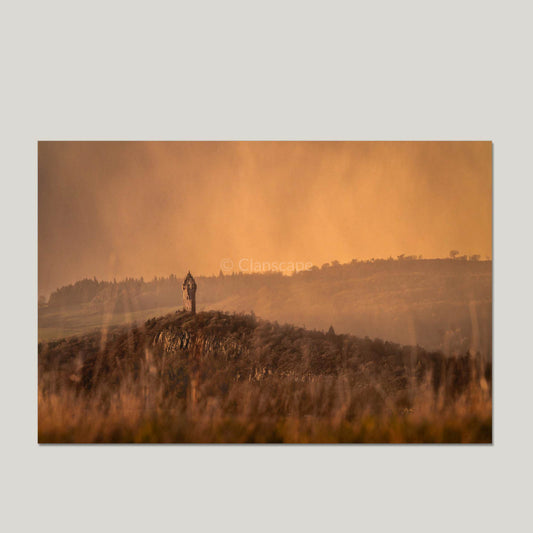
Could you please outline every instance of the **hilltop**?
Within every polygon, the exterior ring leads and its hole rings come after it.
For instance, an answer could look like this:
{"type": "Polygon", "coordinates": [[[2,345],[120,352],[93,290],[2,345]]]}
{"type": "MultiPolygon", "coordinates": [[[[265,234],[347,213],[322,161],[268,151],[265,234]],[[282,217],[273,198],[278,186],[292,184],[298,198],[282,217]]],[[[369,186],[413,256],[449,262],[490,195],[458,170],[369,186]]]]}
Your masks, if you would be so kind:
{"type": "MultiPolygon", "coordinates": [[[[492,352],[492,262],[461,259],[423,259],[404,258],[397,260],[353,261],[347,264],[332,263],[288,277],[277,273],[223,275],[207,277],[195,276],[198,285],[197,310],[220,309],[233,312],[254,312],[265,319],[325,330],[332,324],[336,331],[361,336],[385,338],[403,344],[418,344],[430,350],[439,350],[449,355],[457,355],[469,350],[490,357],[492,352]]],[[[181,307],[181,278],[172,275],[167,278],[156,278],[151,281],[131,279],[115,282],[84,280],[57,290],[50,297],[49,304],[39,308],[39,340],[45,340],[88,332],[92,329],[125,323],[167,313],[181,307]]]]}
{"type": "Polygon", "coordinates": [[[491,440],[491,365],[468,355],[449,357],[414,346],[406,346],[344,334],[338,336],[332,329],[327,333],[261,320],[252,315],[206,312],[195,314],[175,312],[140,324],[108,328],[88,334],[39,344],[39,442],[337,442],[431,442],[454,441],[485,442],[491,440]]]}

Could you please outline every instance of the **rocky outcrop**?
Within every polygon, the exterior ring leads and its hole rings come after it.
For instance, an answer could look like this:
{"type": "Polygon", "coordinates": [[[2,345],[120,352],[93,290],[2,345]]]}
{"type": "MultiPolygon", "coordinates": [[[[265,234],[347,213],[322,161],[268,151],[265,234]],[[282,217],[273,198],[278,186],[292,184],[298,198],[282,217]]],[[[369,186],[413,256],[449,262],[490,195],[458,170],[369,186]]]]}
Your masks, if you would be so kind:
{"type": "Polygon", "coordinates": [[[160,347],[164,352],[173,353],[181,350],[196,353],[211,355],[220,355],[227,358],[232,358],[240,356],[243,351],[243,346],[235,339],[213,336],[215,335],[197,335],[192,333],[186,329],[171,326],[161,331],[155,336],[153,345],[160,347]]]}

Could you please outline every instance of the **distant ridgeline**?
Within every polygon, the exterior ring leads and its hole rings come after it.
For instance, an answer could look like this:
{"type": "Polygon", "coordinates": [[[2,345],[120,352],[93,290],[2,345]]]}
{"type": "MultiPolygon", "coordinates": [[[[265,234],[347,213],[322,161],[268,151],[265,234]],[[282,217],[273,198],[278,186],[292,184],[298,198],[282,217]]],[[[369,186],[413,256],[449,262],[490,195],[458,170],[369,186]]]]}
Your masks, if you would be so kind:
{"type": "MultiPolygon", "coordinates": [[[[253,311],[262,318],[325,330],[332,324],[336,331],[361,336],[377,337],[405,344],[420,345],[432,350],[439,349],[445,353],[478,352],[490,356],[492,351],[492,261],[449,259],[433,259],[429,260],[404,258],[400,260],[379,260],[328,265],[288,276],[277,273],[224,275],[195,278],[199,288],[196,303],[198,311],[210,309],[243,312],[253,311]]],[[[151,310],[171,307],[182,308],[181,285],[183,278],[171,275],[167,278],[155,278],[150,281],[127,279],[115,283],[87,279],[56,290],[50,297],[48,305],[39,309],[39,328],[59,328],[64,322],[60,312],[94,313],[101,312],[123,321],[154,316],[151,310]]]]}

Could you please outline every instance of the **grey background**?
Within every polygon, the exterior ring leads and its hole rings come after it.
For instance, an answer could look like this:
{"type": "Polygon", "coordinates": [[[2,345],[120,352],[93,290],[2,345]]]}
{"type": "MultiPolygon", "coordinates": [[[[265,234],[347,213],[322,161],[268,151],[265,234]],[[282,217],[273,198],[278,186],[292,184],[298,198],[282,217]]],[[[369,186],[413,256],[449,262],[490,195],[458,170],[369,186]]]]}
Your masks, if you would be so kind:
{"type": "Polygon", "coordinates": [[[0,100],[2,255],[2,370],[0,374],[2,530],[82,531],[209,530],[247,531],[360,529],[366,531],[474,531],[527,530],[532,518],[528,512],[531,465],[530,385],[532,372],[530,332],[531,124],[531,3],[515,1],[381,2],[107,2],[84,4],[69,2],[4,2],[0,8],[1,96],[0,100]],[[326,140],[494,140],[494,323],[494,446],[294,446],[290,447],[186,446],[38,446],[36,380],[37,308],[37,140],[93,140],[321,139],[326,140]]]}

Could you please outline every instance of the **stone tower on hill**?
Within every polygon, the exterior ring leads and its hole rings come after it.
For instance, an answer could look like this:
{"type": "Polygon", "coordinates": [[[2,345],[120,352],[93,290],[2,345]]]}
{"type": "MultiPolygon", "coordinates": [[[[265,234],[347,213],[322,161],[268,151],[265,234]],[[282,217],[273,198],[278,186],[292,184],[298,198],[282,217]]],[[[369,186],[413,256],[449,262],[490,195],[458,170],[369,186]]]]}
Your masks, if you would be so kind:
{"type": "Polygon", "coordinates": [[[196,311],[196,303],[195,299],[197,287],[197,285],[193,277],[189,271],[182,285],[184,310],[190,312],[194,314],[196,311]]]}

